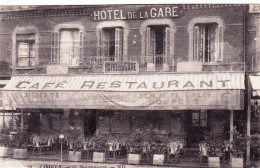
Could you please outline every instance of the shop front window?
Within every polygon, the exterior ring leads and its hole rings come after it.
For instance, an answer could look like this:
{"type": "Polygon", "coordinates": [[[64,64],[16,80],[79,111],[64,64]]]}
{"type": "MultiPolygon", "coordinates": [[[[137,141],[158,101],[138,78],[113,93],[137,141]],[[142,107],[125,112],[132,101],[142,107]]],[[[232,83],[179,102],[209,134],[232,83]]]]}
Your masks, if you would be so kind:
{"type": "Polygon", "coordinates": [[[20,67],[32,67],[36,65],[35,58],[36,53],[35,44],[35,34],[20,34],[16,36],[17,52],[17,66],[20,67]]]}
{"type": "Polygon", "coordinates": [[[206,127],[207,125],[207,111],[202,110],[200,111],[196,111],[192,113],[192,125],[196,127],[202,126],[200,127],[206,127]]]}

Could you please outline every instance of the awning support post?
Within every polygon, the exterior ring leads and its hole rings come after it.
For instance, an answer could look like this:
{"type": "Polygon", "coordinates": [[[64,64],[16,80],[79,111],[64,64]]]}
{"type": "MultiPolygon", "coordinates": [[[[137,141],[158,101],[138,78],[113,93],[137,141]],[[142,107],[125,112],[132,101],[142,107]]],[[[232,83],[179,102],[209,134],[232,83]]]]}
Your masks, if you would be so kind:
{"type": "MultiPolygon", "coordinates": [[[[248,89],[247,96],[247,136],[250,137],[251,135],[250,130],[251,132],[251,90],[248,89]]],[[[246,142],[249,144],[247,144],[246,153],[246,165],[249,165],[250,163],[250,141],[246,142]]],[[[250,82],[249,84],[250,81],[248,79],[248,86],[250,86],[250,82]]]]}
{"type": "Polygon", "coordinates": [[[14,120],[13,107],[12,110],[12,129],[14,129],[14,120]]]}
{"type": "Polygon", "coordinates": [[[21,110],[21,129],[22,133],[24,129],[24,112],[22,108],[21,110]]]}
{"type": "MultiPolygon", "coordinates": [[[[230,150],[232,147],[231,143],[233,140],[233,132],[234,126],[233,124],[234,120],[233,122],[234,115],[234,111],[232,110],[230,110],[230,150]]],[[[230,156],[229,157],[231,161],[231,151],[230,153],[230,156]]]]}
{"type": "Polygon", "coordinates": [[[2,110],[3,114],[2,112],[3,116],[3,128],[5,128],[5,112],[6,111],[2,110]]]}

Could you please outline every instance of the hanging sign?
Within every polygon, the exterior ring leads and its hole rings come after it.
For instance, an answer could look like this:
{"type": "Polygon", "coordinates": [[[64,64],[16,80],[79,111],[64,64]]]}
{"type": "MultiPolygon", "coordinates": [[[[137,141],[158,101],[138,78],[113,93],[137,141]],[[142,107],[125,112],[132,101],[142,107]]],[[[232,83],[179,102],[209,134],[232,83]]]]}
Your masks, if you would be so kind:
{"type": "Polygon", "coordinates": [[[119,62],[110,61],[108,62],[104,62],[104,73],[114,74],[118,74],[127,73],[127,74],[132,73],[138,73],[139,71],[139,66],[137,62],[126,61],[122,62],[121,61],[119,62]]]}

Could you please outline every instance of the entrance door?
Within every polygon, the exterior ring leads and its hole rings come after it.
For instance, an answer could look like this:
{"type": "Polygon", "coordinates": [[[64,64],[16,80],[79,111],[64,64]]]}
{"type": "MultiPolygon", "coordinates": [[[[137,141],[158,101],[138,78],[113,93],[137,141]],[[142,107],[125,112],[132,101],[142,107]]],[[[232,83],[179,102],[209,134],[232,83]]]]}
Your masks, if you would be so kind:
{"type": "Polygon", "coordinates": [[[96,130],[97,121],[96,118],[96,110],[90,110],[88,111],[87,111],[85,116],[84,131],[84,136],[89,136],[94,134],[96,130]]]}
{"type": "Polygon", "coordinates": [[[205,135],[208,130],[207,117],[207,111],[187,111],[186,114],[185,129],[187,133],[187,146],[190,147],[198,147],[200,141],[206,140],[205,139],[205,135]]]}

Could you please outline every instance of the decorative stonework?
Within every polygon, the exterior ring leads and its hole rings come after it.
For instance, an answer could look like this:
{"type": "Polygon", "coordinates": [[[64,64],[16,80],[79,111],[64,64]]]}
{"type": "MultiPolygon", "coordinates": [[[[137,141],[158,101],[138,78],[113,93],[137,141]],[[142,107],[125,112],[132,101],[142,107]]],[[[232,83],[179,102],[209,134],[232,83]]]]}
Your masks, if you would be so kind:
{"type": "MultiPolygon", "coordinates": [[[[88,16],[92,17],[93,15],[94,8],[99,8],[98,6],[92,7],[94,6],[79,6],[78,8],[74,6],[72,9],[71,6],[64,6],[64,8],[59,9],[55,9],[51,8],[48,6],[32,6],[32,8],[28,7],[27,9],[18,9],[20,8],[14,9],[5,9],[4,7],[0,8],[0,20],[22,19],[32,18],[43,17],[56,17],[81,16],[88,16]]],[[[222,8],[226,8],[240,6],[245,6],[242,4],[181,4],[180,6],[185,10],[209,9],[222,8]]],[[[116,8],[120,6],[121,5],[115,6],[117,5],[111,5],[111,7],[115,7],[116,8]]],[[[133,7],[135,5],[129,5],[129,7],[133,7]]]]}
{"type": "Polygon", "coordinates": [[[67,23],[62,23],[55,26],[53,30],[58,33],[60,30],[61,29],[78,29],[84,32],[85,32],[85,28],[84,27],[81,23],[77,22],[65,22],[67,23]]]}

